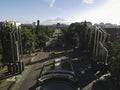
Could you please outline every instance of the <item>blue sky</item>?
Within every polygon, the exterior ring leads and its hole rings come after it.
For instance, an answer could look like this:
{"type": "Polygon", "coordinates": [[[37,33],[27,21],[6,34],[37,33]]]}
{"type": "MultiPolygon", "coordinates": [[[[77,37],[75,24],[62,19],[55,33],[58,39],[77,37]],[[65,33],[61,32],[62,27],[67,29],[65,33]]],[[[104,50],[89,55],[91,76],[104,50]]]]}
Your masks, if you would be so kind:
{"type": "Polygon", "coordinates": [[[24,22],[32,22],[37,20],[38,19],[42,21],[49,19],[54,19],[58,17],[62,18],[68,21],[83,21],[85,20],[90,21],[94,23],[98,23],[103,22],[107,23],[108,22],[112,23],[119,24],[120,20],[120,12],[118,12],[120,5],[117,3],[120,3],[120,0],[0,0],[0,21],[8,20],[24,22]]]}

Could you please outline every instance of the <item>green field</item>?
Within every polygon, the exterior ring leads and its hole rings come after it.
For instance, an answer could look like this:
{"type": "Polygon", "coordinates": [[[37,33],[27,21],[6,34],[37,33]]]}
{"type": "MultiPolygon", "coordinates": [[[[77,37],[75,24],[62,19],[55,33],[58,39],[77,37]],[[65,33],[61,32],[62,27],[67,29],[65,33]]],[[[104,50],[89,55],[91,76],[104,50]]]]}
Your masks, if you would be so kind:
{"type": "Polygon", "coordinates": [[[50,70],[54,69],[55,65],[55,60],[48,60],[50,61],[45,62],[45,70],[50,70]]]}
{"type": "MultiPolygon", "coordinates": [[[[55,60],[50,60],[46,62],[45,63],[45,70],[54,70],[55,66],[55,60]]],[[[61,61],[61,68],[62,70],[66,70],[71,71],[72,70],[71,67],[70,63],[65,61],[61,61]]]]}

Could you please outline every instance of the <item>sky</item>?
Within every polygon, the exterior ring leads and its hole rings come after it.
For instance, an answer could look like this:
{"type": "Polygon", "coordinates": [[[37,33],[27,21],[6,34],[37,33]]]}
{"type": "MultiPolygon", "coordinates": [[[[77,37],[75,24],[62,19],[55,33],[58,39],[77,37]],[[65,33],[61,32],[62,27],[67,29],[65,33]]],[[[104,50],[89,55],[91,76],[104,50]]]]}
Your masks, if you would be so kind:
{"type": "Polygon", "coordinates": [[[120,6],[120,0],[0,0],[0,21],[9,20],[14,21],[18,21],[26,23],[29,22],[33,22],[39,19],[42,22],[49,19],[54,19],[58,17],[59,17],[71,22],[80,22],[86,20],[86,21],[90,21],[94,23],[98,23],[102,22],[107,23],[120,24],[120,10],[119,12],[120,6]]]}

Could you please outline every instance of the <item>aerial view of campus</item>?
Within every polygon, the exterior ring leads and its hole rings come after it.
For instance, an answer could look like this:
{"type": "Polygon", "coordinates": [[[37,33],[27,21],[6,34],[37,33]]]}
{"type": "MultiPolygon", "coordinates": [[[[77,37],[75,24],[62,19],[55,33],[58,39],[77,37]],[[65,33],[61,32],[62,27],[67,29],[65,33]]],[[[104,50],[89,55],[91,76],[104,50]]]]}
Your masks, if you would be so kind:
{"type": "Polygon", "coordinates": [[[0,90],[120,90],[120,14],[119,10],[120,6],[120,0],[0,0],[0,90]]]}

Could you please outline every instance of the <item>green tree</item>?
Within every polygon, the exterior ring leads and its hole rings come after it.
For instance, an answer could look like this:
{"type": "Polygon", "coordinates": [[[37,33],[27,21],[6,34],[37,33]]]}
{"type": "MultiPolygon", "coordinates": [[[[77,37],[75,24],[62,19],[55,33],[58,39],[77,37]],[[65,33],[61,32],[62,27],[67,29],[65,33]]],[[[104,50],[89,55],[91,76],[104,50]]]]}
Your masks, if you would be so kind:
{"type": "Polygon", "coordinates": [[[77,46],[78,47],[82,49],[83,49],[83,50],[88,48],[88,44],[90,39],[89,37],[91,37],[89,35],[90,31],[86,24],[86,21],[84,24],[78,23],[72,23],[69,27],[67,31],[67,35],[69,42],[70,40],[70,44],[72,44],[75,48],[77,46]]]}
{"type": "Polygon", "coordinates": [[[0,59],[1,61],[2,52],[2,48],[1,39],[0,41],[0,59]]]}
{"type": "Polygon", "coordinates": [[[37,46],[35,47],[41,49],[45,47],[46,45],[46,43],[53,34],[55,28],[52,26],[44,26],[40,25],[40,21],[38,19],[37,24],[37,25],[34,31],[35,33],[37,46]]]}
{"type": "Polygon", "coordinates": [[[42,34],[38,36],[38,40],[37,43],[39,47],[40,48],[44,48],[46,45],[47,40],[48,42],[48,36],[44,34],[42,34]]]}
{"type": "Polygon", "coordinates": [[[116,83],[119,87],[120,89],[120,31],[117,35],[117,37],[116,41],[113,42],[112,47],[112,51],[111,49],[112,52],[110,57],[109,58],[109,67],[111,74],[113,77],[116,83]]]}
{"type": "Polygon", "coordinates": [[[34,49],[41,49],[45,47],[46,45],[46,43],[53,34],[54,30],[55,30],[54,26],[44,26],[40,25],[40,21],[38,19],[37,22],[37,26],[34,26],[30,24],[22,24],[21,27],[22,31],[23,45],[24,51],[23,49],[24,53],[29,52],[29,48],[31,48],[32,52],[34,49]]]}
{"type": "Polygon", "coordinates": [[[2,48],[1,39],[0,41],[0,69],[2,66],[2,61],[1,63],[2,55],[2,48]]]}
{"type": "Polygon", "coordinates": [[[14,27],[11,23],[7,22],[3,24],[2,24],[0,28],[1,28],[0,33],[0,37],[2,48],[2,60],[1,60],[3,64],[5,64],[12,61],[12,57],[11,48],[10,33],[11,30],[14,29],[15,25],[14,27]]]}
{"type": "Polygon", "coordinates": [[[35,36],[31,31],[31,29],[24,28],[24,30],[23,28],[21,32],[22,34],[22,41],[23,53],[26,54],[24,53],[29,53],[29,54],[35,50],[35,46],[36,44],[35,40],[35,36]]]}

